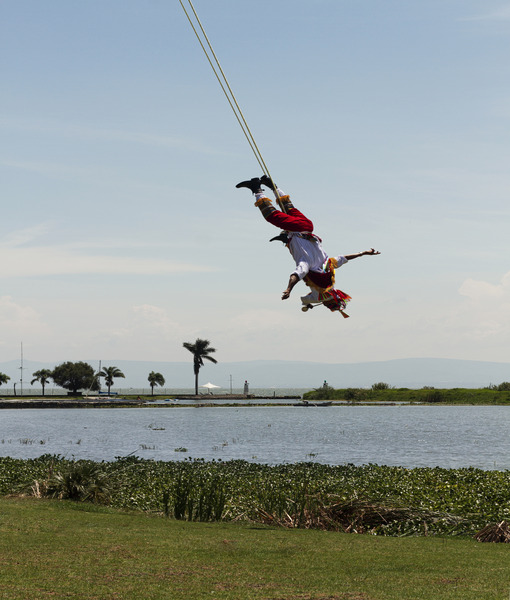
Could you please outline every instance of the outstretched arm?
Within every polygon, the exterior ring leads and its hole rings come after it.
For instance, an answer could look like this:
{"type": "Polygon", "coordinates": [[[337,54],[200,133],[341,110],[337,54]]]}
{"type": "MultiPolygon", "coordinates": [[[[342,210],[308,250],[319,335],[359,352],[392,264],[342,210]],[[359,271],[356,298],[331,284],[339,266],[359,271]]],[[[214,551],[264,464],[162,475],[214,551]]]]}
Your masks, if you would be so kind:
{"type": "Polygon", "coordinates": [[[287,289],[283,292],[282,296],[282,300],[288,299],[293,288],[298,282],[300,280],[298,276],[294,273],[290,276],[287,289]]]}
{"type": "Polygon", "coordinates": [[[381,252],[377,251],[373,248],[369,250],[358,253],[349,255],[345,255],[346,260],[349,261],[362,256],[368,255],[372,256],[373,255],[379,255],[380,253],[381,252]]]}

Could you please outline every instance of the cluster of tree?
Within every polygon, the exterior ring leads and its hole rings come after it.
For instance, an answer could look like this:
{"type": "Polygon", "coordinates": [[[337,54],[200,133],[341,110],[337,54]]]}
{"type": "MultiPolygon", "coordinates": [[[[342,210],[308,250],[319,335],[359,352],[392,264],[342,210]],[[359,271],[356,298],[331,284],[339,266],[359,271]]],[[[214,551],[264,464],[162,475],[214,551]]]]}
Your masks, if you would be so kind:
{"type": "Polygon", "coordinates": [[[510,382],[505,381],[497,385],[489,385],[487,389],[490,389],[500,391],[510,391],[510,382]]]}
{"type": "MultiPolygon", "coordinates": [[[[119,368],[114,366],[106,367],[97,373],[89,363],[66,361],[52,370],[44,369],[33,372],[31,385],[37,382],[42,386],[42,392],[44,397],[46,385],[52,380],[58,386],[75,394],[80,390],[98,391],[100,387],[100,381],[103,377],[109,394],[116,378],[124,378],[125,376],[119,368]]],[[[183,346],[193,354],[193,368],[195,376],[195,392],[198,396],[198,376],[200,369],[204,364],[204,359],[217,364],[217,360],[210,356],[216,350],[210,346],[210,341],[197,338],[194,343],[184,342],[183,346]]],[[[148,377],[148,381],[153,395],[155,386],[164,386],[165,380],[162,374],[152,371],[148,377]]],[[[0,373],[0,385],[5,384],[11,379],[8,375],[0,373]]]]}
{"type": "MultiPolygon", "coordinates": [[[[100,378],[104,378],[109,394],[115,378],[125,378],[124,374],[116,366],[107,367],[96,373],[91,365],[82,361],[78,362],[67,361],[56,367],[52,370],[46,369],[35,371],[32,375],[31,385],[37,382],[41,383],[43,395],[45,394],[46,385],[52,380],[58,386],[75,393],[83,389],[94,391],[100,390],[100,378]]],[[[155,380],[154,386],[160,381],[164,384],[164,378],[158,374],[151,373],[148,378],[155,380]],[[156,377],[152,377],[157,374],[162,378],[156,377]]],[[[7,383],[10,379],[10,377],[0,372],[0,385],[7,383]]]]}

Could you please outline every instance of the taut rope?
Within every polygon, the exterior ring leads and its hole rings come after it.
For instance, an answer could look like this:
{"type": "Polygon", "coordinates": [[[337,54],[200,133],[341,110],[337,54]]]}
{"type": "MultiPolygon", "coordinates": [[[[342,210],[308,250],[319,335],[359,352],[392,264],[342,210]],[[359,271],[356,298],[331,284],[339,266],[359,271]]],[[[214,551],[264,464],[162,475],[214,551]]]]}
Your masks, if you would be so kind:
{"type": "Polygon", "coordinates": [[[181,0],[179,0],[180,4],[210,65],[227,100],[239,124],[262,171],[266,175],[272,180],[269,170],[264,160],[252,133],[228,81],[201,22],[191,0],[187,0],[193,14],[195,22],[181,0]]]}

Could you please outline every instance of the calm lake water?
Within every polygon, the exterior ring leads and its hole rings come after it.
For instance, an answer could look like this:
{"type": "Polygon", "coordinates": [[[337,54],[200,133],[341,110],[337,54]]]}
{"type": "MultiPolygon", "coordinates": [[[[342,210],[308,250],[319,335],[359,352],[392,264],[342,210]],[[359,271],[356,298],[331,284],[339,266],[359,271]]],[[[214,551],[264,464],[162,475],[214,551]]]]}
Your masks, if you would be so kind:
{"type": "Polygon", "coordinates": [[[272,464],[310,461],[328,464],[369,464],[457,468],[470,466],[486,469],[510,469],[510,407],[397,406],[356,406],[345,405],[326,407],[201,407],[102,409],[8,409],[0,410],[0,455],[21,458],[31,458],[50,453],[77,459],[109,460],[132,454],[146,459],[167,460],[184,460],[190,457],[220,460],[243,459],[248,461],[272,464]]]}

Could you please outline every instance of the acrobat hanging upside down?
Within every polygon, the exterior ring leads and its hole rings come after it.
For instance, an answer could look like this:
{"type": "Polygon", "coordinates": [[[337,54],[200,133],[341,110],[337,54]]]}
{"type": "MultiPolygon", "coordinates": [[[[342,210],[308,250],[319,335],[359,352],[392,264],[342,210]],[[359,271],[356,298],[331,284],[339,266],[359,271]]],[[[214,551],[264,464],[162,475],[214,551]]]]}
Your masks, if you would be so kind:
{"type": "Polygon", "coordinates": [[[321,239],[313,233],[313,223],[309,219],[293,206],[289,196],[276,186],[268,176],[264,176],[241,182],[235,187],[249,189],[255,196],[255,206],[259,207],[264,218],[270,223],[283,230],[281,234],[269,241],[280,240],[287,246],[296,263],[296,268],[290,276],[288,284],[282,295],[282,300],[288,299],[294,286],[302,279],[311,289],[310,293],[300,298],[303,304],[302,310],[306,311],[315,305],[323,304],[332,311],[338,311],[345,317],[349,317],[344,311],[350,296],[340,290],[334,288],[335,282],[335,269],[349,261],[362,256],[373,256],[381,253],[373,249],[354,254],[329,257],[322,248],[321,239]],[[281,210],[277,210],[263,190],[262,185],[272,189],[281,210]]]}

